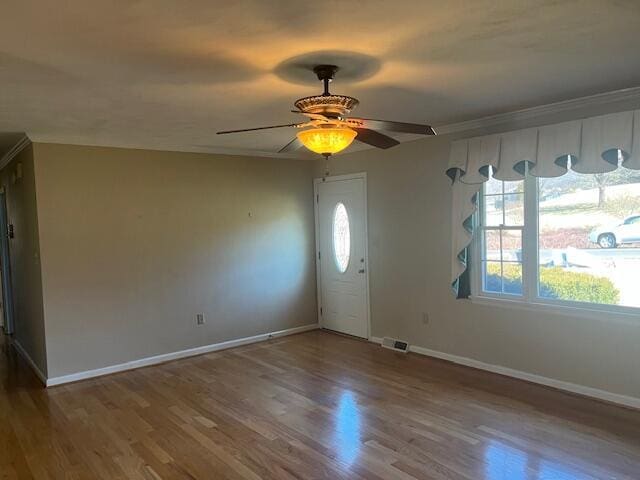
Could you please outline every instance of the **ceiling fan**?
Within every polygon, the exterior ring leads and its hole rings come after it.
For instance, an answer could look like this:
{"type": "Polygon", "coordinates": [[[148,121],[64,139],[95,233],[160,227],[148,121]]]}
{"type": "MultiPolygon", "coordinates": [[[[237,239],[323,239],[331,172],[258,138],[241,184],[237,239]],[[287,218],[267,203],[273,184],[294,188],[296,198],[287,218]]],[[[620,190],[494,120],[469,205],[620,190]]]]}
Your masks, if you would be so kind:
{"type": "Polygon", "coordinates": [[[301,98],[294,102],[295,109],[290,112],[305,115],[309,119],[304,122],[236,130],[220,131],[216,134],[227,134],[279,128],[292,127],[300,129],[295,138],[281,149],[279,153],[292,152],[304,146],[314,152],[327,157],[348,147],[354,139],[372,146],[383,149],[390,148],[400,143],[395,139],[378,131],[431,135],[437,134],[431,126],[409,123],[349,117],[347,115],[360,103],[357,99],[349,96],[332,94],[329,90],[329,84],[339,69],[336,65],[318,65],[312,69],[324,86],[324,92],[320,95],[301,98]]]}

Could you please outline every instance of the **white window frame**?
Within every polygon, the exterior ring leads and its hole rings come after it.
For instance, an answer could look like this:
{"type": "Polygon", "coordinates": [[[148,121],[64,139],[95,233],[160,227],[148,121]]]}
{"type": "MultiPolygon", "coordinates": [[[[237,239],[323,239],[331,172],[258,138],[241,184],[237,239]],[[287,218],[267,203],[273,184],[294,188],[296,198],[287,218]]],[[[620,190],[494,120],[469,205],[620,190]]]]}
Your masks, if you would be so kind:
{"type": "MultiPolygon", "coordinates": [[[[524,253],[526,233],[525,229],[527,224],[525,217],[523,220],[523,226],[510,226],[502,224],[498,225],[485,226],[481,224],[482,215],[485,208],[485,196],[484,191],[486,184],[484,184],[479,192],[478,207],[478,211],[474,220],[477,227],[474,234],[475,238],[475,244],[473,259],[477,266],[472,275],[477,277],[471,282],[477,286],[477,292],[486,297],[511,300],[523,300],[526,296],[524,253]],[[489,292],[483,290],[483,242],[484,237],[483,233],[488,230],[497,231],[501,233],[500,248],[501,254],[500,263],[502,267],[504,263],[502,257],[502,231],[521,231],[522,251],[522,269],[523,293],[522,295],[506,293],[489,292]]],[[[504,206],[505,196],[504,187],[502,190],[502,201],[504,206]]],[[[525,181],[525,198],[527,190],[525,181]]],[[[473,288],[471,293],[474,294],[473,288]]]]}
{"type": "Polygon", "coordinates": [[[482,247],[483,229],[481,223],[485,205],[484,184],[478,194],[478,209],[475,215],[475,223],[479,228],[474,228],[474,235],[471,246],[472,250],[471,279],[471,298],[475,303],[496,305],[528,309],[533,307],[537,310],[541,308],[563,314],[577,315],[578,314],[601,318],[603,313],[610,313],[635,316],[640,320],[640,308],[617,305],[610,305],[566,300],[552,299],[539,296],[538,291],[539,280],[538,269],[538,258],[539,254],[538,241],[539,236],[538,223],[538,197],[539,187],[537,178],[527,173],[524,180],[524,225],[522,239],[522,291],[522,295],[487,292],[483,291],[482,264],[482,247]]]}

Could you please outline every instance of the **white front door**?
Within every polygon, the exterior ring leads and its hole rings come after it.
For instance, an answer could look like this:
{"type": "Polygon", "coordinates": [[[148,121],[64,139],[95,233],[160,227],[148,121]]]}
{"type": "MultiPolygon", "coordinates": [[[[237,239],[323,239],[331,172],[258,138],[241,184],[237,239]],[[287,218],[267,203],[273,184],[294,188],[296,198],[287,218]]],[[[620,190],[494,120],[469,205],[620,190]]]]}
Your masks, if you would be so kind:
{"type": "Polygon", "coordinates": [[[363,173],[359,175],[331,177],[316,180],[316,235],[319,290],[320,324],[324,328],[368,339],[369,323],[366,228],[366,179],[363,173]]]}

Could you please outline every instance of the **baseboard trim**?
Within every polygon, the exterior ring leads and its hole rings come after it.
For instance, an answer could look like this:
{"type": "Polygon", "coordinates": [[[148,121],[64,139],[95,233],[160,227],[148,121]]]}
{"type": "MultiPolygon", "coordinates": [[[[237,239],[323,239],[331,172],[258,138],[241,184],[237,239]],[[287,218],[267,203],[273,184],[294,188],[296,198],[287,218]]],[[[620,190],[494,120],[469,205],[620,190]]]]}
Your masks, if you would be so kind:
{"type": "Polygon", "coordinates": [[[12,337],[11,343],[17,351],[29,365],[41,382],[45,385],[47,385],[47,378],[45,374],[41,370],[35,362],[24,348],[18,341],[18,340],[12,337]]]}
{"type": "Polygon", "coordinates": [[[144,358],[110,366],[46,379],[46,386],[51,387],[106,375],[164,363],[170,361],[199,355],[240,346],[264,341],[273,338],[281,337],[318,329],[318,324],[311,324],[302,326],[241,338],[203,346],[144,358]]]}
{"type": "MultiPolygon", "coordinates": [[[[571,393],[580,395],[615,404],[636,409],[640,409],[640,398],[623,395],[555,379],[550,378],[484,362],[466,357],[459,356],[425,348],[413,345],[410,345],[410,351],[419,354],[486,371],[542,385],[571,393]]],[[[382,340],[380,337],[371,337],[369,341],[380,344],[382,340]]]]}

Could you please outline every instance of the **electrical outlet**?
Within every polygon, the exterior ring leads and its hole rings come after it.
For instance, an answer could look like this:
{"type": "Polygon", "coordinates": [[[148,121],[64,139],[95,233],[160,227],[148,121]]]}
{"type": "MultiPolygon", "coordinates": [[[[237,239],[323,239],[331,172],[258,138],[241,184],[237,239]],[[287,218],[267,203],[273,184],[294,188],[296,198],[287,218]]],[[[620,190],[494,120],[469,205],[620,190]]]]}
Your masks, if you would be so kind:
{"type": "Polygon", "coordinates": [[[427,312],[423,312],[422,315],[422,324],[426,326],[427,325],[429,324],[429,316],[427,312]]]}
{"type": "Polygon", "coordinates": [[[196,319],[197,325],[201,325],[205,324],[205,318],[203,313],[198,313],[200,314],[196,314],[196,319]]]}

